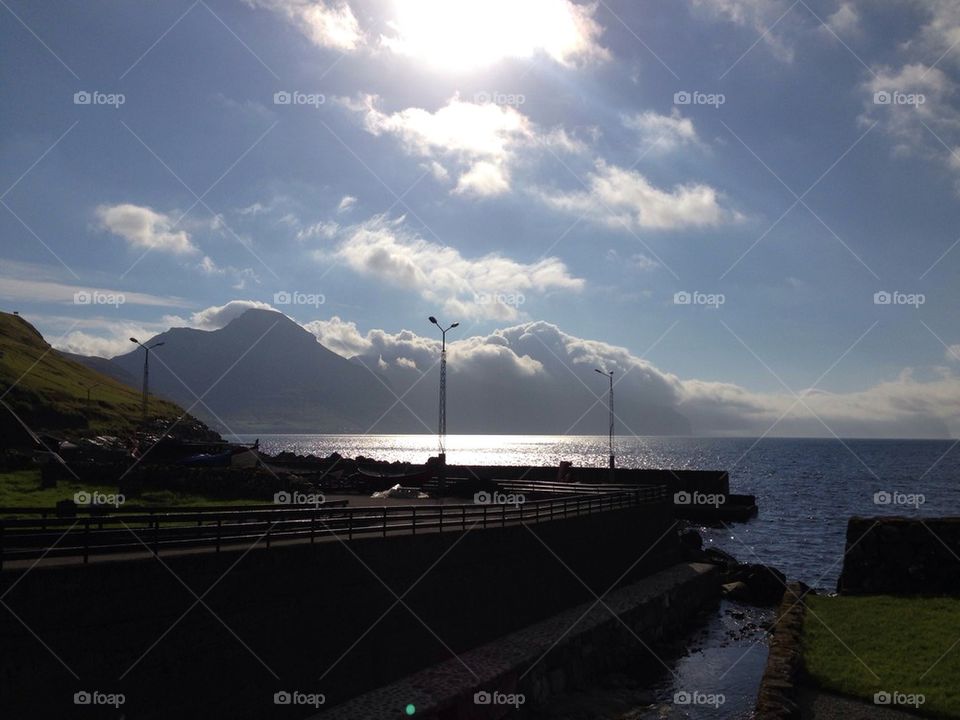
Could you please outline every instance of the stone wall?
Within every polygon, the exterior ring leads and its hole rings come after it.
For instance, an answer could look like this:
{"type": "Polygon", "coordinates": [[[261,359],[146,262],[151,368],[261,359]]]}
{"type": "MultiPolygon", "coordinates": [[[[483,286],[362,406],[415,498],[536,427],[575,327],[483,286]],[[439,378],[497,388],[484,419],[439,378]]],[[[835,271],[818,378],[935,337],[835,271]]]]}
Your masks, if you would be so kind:
{"type": "Polygon", "coordinates": [[[845,594],[937,595],[960,595],[960,518],[908,518],[894,517],[870,518],[852,517],[848,522],[843,570],[838,582],[838,592],[845,594]]]}
{"type": "Polygon", "coordinates": [[[0,593],[12,612],[0,607],[0,703],[3,717],[74,717],[73,693],[81,690],[125,693],[127,717],[148,718],[303,718],[305,711],[273,704],[275,691],[322,692],[332,705],[526,626],[604,592],[619,579],[628,583],[679,561],[679,547],[669,502],[540,524],[452,533],[358,539],[239,552],[209,553],[133,561],[0,572],[0,593]]]}
{"type": "Polygon", "coordinates": [[[758,694],[754,720],[796,720],[801,717],[798,702],[798,687],[802,670],[802,632],[806,606],[804,602],[806,587],[798,583],[789,583],[777,612],[777,618],[770,643],[768,658],[758,694]]]}

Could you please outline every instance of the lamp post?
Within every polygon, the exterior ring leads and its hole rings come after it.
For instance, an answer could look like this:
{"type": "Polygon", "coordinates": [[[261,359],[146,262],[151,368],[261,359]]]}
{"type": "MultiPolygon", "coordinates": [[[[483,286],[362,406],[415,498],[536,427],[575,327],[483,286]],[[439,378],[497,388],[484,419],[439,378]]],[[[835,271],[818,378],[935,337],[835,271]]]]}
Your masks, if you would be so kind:
{"type": "Polygon", "coordinates": [[[609,409],[609,467],[612,475],[615,465],[615,458],[613,446],[614,440],[615,423],[614,404],[613,381],[614,370],[606,372],[599,369],[595,369],[596,372],[607,377],[609,381],[609,399],[608,403],[609,409]]]}
{"type": "Polygon", "coordinates": [[[86,406],[88,410],[91,402],[91,390],[102,385],[102,383],[96,383],[89,385],[83,384],[85,383],[80,383],[81,387],[84,387],[86,391],[86,406]]]}
{"type": "Polygon", "coordinates": [[[142,421],[145,427],[147,422],[148,412],[148,395],[149,387],[148,383],[149,371],[149,355],[151,350],[157,347],[164,345],[164,342],[158,342],[148,346],[143,344],[135,338],[131,337],[129,340],[145,350],[144,361],[143,379],[142,392],[142,421]]]}
{"type": "Polygon", "coordinates": [[[442,344],[440,364],[439,412],[438,431],[439,453],[439,457],[441,465],[445,465],[446,410],[446,361],[445,338],[446,332],[459,326],[458,322],[452,323],[449,327],[443,328],[434,316],[429,316],[429,321],[440,329],[442,337],[442,344]]]}

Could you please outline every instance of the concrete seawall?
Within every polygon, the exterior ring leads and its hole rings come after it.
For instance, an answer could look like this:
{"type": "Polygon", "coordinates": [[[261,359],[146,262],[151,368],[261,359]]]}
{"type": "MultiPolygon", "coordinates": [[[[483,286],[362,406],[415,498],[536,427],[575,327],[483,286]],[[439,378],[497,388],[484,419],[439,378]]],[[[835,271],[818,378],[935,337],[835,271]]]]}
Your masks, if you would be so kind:
{"type": "Polygon", "coordinates": [[[174,717],[293,718],[307,713],[272,703],[275,691],[322,692],[331,704],[386,684],[593,598],[581,582],[600,595],[621,577],[628,583],[679,561],[679,549],[669,502],[534,525],[451,533],[381,538],[205,555],[6,572],[0,575],[0,592],[12,612],[0,611],[0,688],[5,714],[14,717],[66,717],[76,712],[72,696],[78,691],[123,692],[127,717],[148,718],[174,717]]]}
{"type": "Polygon", "coordinates": [[[521,715],[552,695],[576,688],[607,670],[618,668],[633,658],[645,656],[663,638],[681,631],[699,611],[719,603],[719,573],[715,566],[702,564],[678,564],[603,597],[603,603],[588,602],[439,664],[316,715],[314,720],[385,720],[402,716],[408,704],[413,706],[416,717],[473,720],[521,715]],[[497,700],[514,698],[514,705],[499,704],[497,700]]]}

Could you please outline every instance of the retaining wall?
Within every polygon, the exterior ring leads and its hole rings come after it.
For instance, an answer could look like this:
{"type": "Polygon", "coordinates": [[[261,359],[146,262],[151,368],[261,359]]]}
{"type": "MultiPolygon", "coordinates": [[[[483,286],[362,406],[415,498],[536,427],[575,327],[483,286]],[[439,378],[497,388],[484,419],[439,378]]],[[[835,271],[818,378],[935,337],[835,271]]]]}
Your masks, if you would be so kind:
{"type": "MultiPolygon", "coordinates": [[[[125,693],[127,718],[303,718],[306,709],[274,705],[273,694],[284,689],[323,693],[331,704],[350,698],[593,598],[581,581],[600,595],[619,579],[632,581],[679,561],[679,548],[669,502],[534,525],[452,533],[374,538],[234,552],[49,568],[0,573],[0,594],[13,612],[0,609],[0,717],[77,717],[72,695],[80,690],[125,693]]],[[[89,717],[104,717],[103,708],[95,708],[89,717]]]]}

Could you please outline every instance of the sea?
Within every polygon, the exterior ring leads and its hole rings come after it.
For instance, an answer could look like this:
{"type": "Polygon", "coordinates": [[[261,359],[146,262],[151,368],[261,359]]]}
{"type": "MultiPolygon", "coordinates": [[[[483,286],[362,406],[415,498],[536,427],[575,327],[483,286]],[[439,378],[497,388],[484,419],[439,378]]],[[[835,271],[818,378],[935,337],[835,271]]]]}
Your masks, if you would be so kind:
{"type": "MultiPolygon", "coordinates": [[[[726,550],[743,562],[768,564],[824,593],[834,592],[842,566],[847,519],[851,516],[933,516],[960,515],[960,440],[885,440],[863,439],[634,437],[614,440],[618,467],[723,470],[730,474],[731,492],[756,495],[760,515],[750,521],[719,528],[699,527],[706,545],[726,550]]],[[[656,697],[646,713],[640,708],[634,718],[749,718],[766,655],[764,623],[773,619],[771,612],[735,606],[725,601],[716,617],[700,630],[685,656],[676,660],[654,687],[656,697]],[[683,692],[725,696],[722,707],[677,705],[676,695],[683,692]]],[[[550,436],[448,435],[446,442],[448,464],[553,465],[569,460],[575,466],[607,466],[608,436],[550,436]]],[[[437,437],[426,435],[260,435],[261,448],[269,453],[284,451],[322,456],[335,452],[350,457],[361,455],[382,460],[421,463],[437,452],[437,437]]],[[[614,691],[597,690],[605,700],[629,696],[622,684],[614,691]]],[[[604,705],[598,698],[589,698],[588,706],[604,705]]],[[[250,443],[257,436],[245,435],[236,438],[250,443]]],[[[582,706],[572,697],[566,707],[582,706]]]]}

